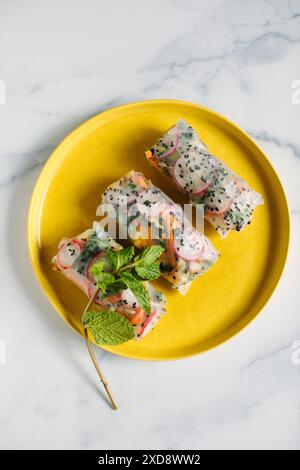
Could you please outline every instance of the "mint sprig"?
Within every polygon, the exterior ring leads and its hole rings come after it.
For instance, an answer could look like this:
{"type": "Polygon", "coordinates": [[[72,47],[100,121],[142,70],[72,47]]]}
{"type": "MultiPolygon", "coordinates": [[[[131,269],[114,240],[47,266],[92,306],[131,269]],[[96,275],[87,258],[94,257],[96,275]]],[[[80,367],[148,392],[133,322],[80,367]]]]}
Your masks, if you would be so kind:
{"type": "Polygon", "coordinates": [[[97,344],[110,345],[117,345],[126,342],[134,337],[134,329],[129,320],[117,312],[108,310],[104,311],[90,311],[89,309],[95,301],[100,289],[104,295],[111,295],[123,290],[127,287],[131,290],[137,301],[147,314],[150,314],[150,300],[148,292],[145,287],[143,281],[155,279],[160,276],[160,270],[159,259],[165,249],[157,245],[147,248],[139,255],[134,258],[134,247],[129,247],[117,251],[109,250],[107,253],[107,259],[111,268],[111,272],[104,271],[108,267],[101,261],[95,262],[91,269],[91,273],[95,279],[97,287],[92,297],[89,301],[82,315],[82,323],[87,346],[90,356],[114,409],[117,409],[117,405],[111,393],[110,389],[101,369],[98,364],[97,359],[92,349],[88,335],[88,329],[89,329],[97,344]]]}
{"type": "Polygon", "coordinates": [[[110,249],[107,253],[107,258],[111,268],[109,273],[104,271],[105,264],[101,261],[96,262],[91,269],[91,273],[94,277],[97,284],[97,288],[101,289],[102,293],[106,295],[115,294],[128,287],[131,290],[140,306],[145,310],[147,314],[150,314],[150,300],[149,295],[142,281],[147,281],[157,279],[160,275],[160,270],[159,259],[164,251],[164,247],[157,245],[146,248],[138,255],[133,259],[135,252],[133,246],[116,251],[110,249]]]}

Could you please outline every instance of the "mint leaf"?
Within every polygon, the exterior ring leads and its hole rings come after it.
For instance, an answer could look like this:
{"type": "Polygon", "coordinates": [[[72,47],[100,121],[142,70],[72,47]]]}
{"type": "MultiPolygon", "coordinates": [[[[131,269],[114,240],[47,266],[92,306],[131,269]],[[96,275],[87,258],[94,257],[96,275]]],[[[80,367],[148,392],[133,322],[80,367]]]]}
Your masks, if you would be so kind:
{"type": "Polygon", "coordinates": [[[116,279],[115,281],[107,286],[107,288],[106,293],[105,291],[106,296],[114,295],[127,288],[126,284],[120,279],[116,279]]]}
{"type": "Polygon", "coordinates": [[[97,275],[96,280],[99,283],[104,283],[108,285],[114,282],[115,281],[115,277],[112,273],[102,272],[97,275]]]}
{"type": "Polygon", "coordinates": [[[82,323],[85,328],[89,328],[97,344],[116,345],[121,344],[133,338],[134,336],[134,330],[128,319],[116,312],[112,311],[87,311],[82,318],[82,323]]]}
{"type": "Polygon", "coordinates": [[[146,313],[150,314],[150,300],[149,295],[142,282],[134,277],[130,272],[125,271],[119,275],[126,285],[132,292],[140,305],[146,312],[146,313]]]}
{"type": "Polygon", "coordinates": [[[109,273],[102,273],[102,274],[97,280],[97,287],[101,289],[103,293],[105,293],[109,285],[113,284],[115,280],[115,276],[109,273]]]}
{"type": "Polygon", "coordinates": [[[159,245],[155,245],[145,248],[141,254],[134,259],[136,266],[140,265],[141,266],[146,266],[158,260],[162,254],[165,250],[164,248],[159,245]]]}
{"type": "Polygon", "coordinates": [[[159,263],[155,262],[145,266],[141,266],[137,265],[135,268],[136,271],[139,276],[140,277],[145,280],[152,280],[157,279],[160,275],[160,268],[159,263]]]}
{"type": "Polygon", "coordinates": [[[130,261],[134,255],[134,248],[135,247],[131,246],[117,251],[109,250],[107,253],[107,258],[113,270],[117,271],[122,267],[130,262],[130,261]]]}
{"type": "Polygon", "coordinates": [[[105,293],[107,289],[108,286],[115,282],[115,276],[111,273],[110,273],[103,271],[105,265],[103,261],[98,261],[92,266],[90,271],[97,283],[97,287],[101,289],[103,293],[105,293]]]}
{"type": "Polygon", "coordinates": [[[104,267],[104,263],[103,261],[99,261],[94,263],[90,270],[91,274],[95,277],[95,280],[103,271],[104,267]]]}

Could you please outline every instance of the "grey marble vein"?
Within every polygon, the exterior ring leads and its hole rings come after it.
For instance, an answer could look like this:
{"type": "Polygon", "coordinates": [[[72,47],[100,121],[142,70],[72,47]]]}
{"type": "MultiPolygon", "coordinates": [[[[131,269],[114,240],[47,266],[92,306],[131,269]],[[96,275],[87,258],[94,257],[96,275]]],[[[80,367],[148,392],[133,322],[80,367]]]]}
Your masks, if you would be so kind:
{"type": "Polygon", "coordinates": [[[295,144],[291,142],[283,140],[272,135],[265,131],[258,131],[248,130],[248,133],[254,138],[259,141],[264,142],[268,142],[273,144],[281,148],[286,148],[290,150],[291,150],[295,157],[300,158],[300,148],[295,144]]]}

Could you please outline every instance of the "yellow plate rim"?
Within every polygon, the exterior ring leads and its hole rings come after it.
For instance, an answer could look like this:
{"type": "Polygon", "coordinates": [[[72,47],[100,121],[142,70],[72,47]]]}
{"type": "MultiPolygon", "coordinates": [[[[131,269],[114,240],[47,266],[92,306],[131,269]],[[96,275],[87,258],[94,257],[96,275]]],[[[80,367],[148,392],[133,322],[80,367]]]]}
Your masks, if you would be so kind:
{"type": "Polygon", "coordinates": [[[221,114],[211,109],[198,104],[183,100],[171,99],[153,99],[151,100],[139,100],[110,108],[95,115],[88,119],[78,126],[60,141],[45,163],[37,179],[30,198],[27,222],[27,245],[29,256],[35,276],[42,290],[52,305],[62,318],[66,324],[82,337],[83,335],[74,328],[66,319],[60,310],[60,307],[47,288],[48,283],[39,270],[33,254],[31,236],[31,223],[35,199],[50,167],[53,163],[55,155],[59,148],[81,132],[84,127],[90,123],[97,120],[100,116],[112,114],[120,110],[125,111],[133,107],[152,105],[156,103],[185,105],[208,114],[222,121],[244,137],[254,148],[261,153],[277,181],[276,182],[282,193],[281,203],[286,219],[286,243],[281,254],[281,263],[278,269],[277,276],[270,287],[265,299],[258,310],[253,313],[241,326],[240,324],[241,320],[230,326],[223,334],[224,337],[219,341],[214,342],[214,338],[211,339],[212,344],[204,349],[198,351],[188,352],[184,354],[173,355],[172,357],[141,357],[137,355],[115,350],[113,347],[94,344],[98,347],[119,356],[137,360],[150,361],[166,361],[182,359],[205,353],[217,347],[222,345],[244,330],[262,311],[271,298],[277,287],[285,268],[290,244],[290,213],[286,193],[282,183],[273,165],[263,150],[250,135],[239,126],[221,114]]]}

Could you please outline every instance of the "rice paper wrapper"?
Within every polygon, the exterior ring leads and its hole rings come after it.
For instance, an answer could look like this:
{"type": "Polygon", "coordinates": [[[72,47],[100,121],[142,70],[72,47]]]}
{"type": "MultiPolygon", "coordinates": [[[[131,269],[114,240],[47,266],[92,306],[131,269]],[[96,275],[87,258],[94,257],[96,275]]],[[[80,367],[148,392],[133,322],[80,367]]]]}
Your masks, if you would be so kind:
{"type": "Polygon", "coordinates": [[[214,265],[219,255],[207,237],[195,229],[183,212],[182,208],[172,200],[141,173],[132,171],[108,187],[103,194],[101,203],[98,209],[98,214],[103,212],[103,206],[112,205],[116,212],[116,216],[123,233],[125,228],[131,241],[136,247],[141,249],[145,247],[157,244],[162,246],[166,249],[161,258],[161,268],[163,276],[177,288],[182,294],[186,293],[192,281],[202,275],[214,265]]]}
{"type": "Polygon", "coordinates": [[[146,153],[147,160],[167,178],[172,181],[181,192],[187,196],[192,205],[203,204],[206,218],[223,238],[231,231],[241,231],[251,223],[253,211],[259,205],[263,204],[263,197],[251,188],[242,178],[237,175],[221,160],[212,154],[199,137],[195,130],[184,121],[180,120],[161,137],[146,153]]]}

